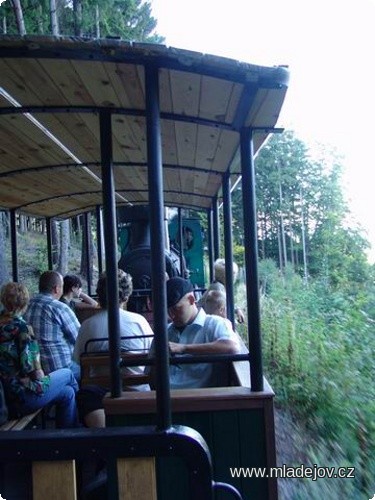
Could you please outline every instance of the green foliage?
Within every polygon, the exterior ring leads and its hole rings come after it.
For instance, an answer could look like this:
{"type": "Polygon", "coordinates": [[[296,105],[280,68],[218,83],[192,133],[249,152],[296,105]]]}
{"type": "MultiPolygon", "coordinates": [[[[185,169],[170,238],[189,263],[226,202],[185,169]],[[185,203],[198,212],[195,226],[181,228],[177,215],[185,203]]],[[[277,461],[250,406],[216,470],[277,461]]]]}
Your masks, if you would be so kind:
{"type": "MultiPolygon", "coordinates": [[[[155,32],[157,21],[151,14],[151,2],[140,0],[85,0],[74,2],[62,0],[56,2],[59,31],[60,35],[74,35],[78,32],[87,37],[96,37],[97,28],[96,23],[96,15],[99,14],[99,21],[100,37],[120,37],[125,40],[130,41],[161,43],[165,40],[155,32]],[[75,15],[74,5],[81,5],[81,16],[75,15]]],[[[51,34],[50,19],[50,3],[46,0],[21,0],[26,30],[27,34],[51,34]]],[[[18,34],[14,13],[10,1],[3,3],[0,9],[1,18],[6,18],[7,34],[18,34]]]]}
{"type": "MultiPolygon", "coordinates": [[[[327,285],[337,287],[346,286],[353,281],[366,281],[366,259],[364,251],[368,246],[360,228],[347,227],[348,209],[344,201],[341,186],[342,161],[337,152],[322,147],[313,153],[290,130],[280,136],[275,134],[260,152],[256,161],[256,185],[258,216],[259,252],[261,258],[272,258],[283,271],[287,261],[291,263],[296,271],[305,276],[325,276],[327,285]]],[[[236,208],[236,216],[241,218],[241,211],[236,208]]],[[[235,204],[240,198],[236,192],[234,196],[235,204]]]]}
{"type": "MultiPolygon", "coordinates": [[[[292,410],[296,416],[306,422],[311,431],[325,440],[327,446],[340,446],[340,456],[350,464],[357,465],[358,489],[363,492],[370,488],[369,482],[374,473],[375,429],[373,418],[375,407],[375,361],[374,357],[375,347],[374,325],[375,317],[362,313],[373,299],[375,290],[371,267],[367,265],[368,279],[365,284],[361,275],[358,281],[351,281],[352,287],[328,287],[324,277],[311,280],[308,285],[289,267],[285,274],[281,274],[273,261],[261,261],[259,273],[262,285],[262,327],[264,343],[264,353],[266,372],[275,390],[278,403],[292,410]]],[[[315,490],[308,494],[315,498],[315,490]]]]}

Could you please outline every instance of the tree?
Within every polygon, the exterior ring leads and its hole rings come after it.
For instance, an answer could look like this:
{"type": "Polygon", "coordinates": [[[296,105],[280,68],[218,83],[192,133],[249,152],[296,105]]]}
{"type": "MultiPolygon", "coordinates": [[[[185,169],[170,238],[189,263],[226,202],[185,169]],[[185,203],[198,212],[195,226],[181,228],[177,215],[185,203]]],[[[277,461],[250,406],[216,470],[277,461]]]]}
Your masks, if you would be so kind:
{"type": "Polygon", "coordinates": [[[74,34],[77,36],[82,36],[82,4],[81,0],[73,0],[74,23],[74,34]]]}
{"type": "MultiPolygon", "coordinates": [[[[91,215],[89,212],[87,220],[85,216],[82,216],[82,245],[81,258],[80,275],[87,279],[89,278],[88,273],[89,269],[91,279],[93,275],[94,261],[94,248],[92,235],[91,228],[91,215]],[[86,222],[89,224],[87,229],[86,222]],[[86,236],[88,236],[88,240],[87,242],[86,236]]],[[[91,286],[91,283],[88,284],[91,286]]]]}
{"type": "Polygon", "coordinates": [[[60,222],[60,243],[59,248],[60,248],[58,264],[57,269],[62,275],[68,274],[68,254],[70,242],[70,228],[69,219],[60,222]]]}
{"type": "MultiPolygon", "coordinates": [[[[314,149],[314,157],[309,147],[296,137],[292,131],[288,131],[281,135],[274,135],[261,150],[255,161],[258,229],[258,243],[259,255],[262,260],[268,258],[276,262],[281,270],[286,269],[287,262],[291,264],[307,282],[309,276],[324,278],[327,287],[349,286],[355,280],[360,288],[368,271],[366,264],[366,250],[369,244],[364,237],[361,228],[348,223],[348,208],[343,196],[341,185],[342,161],[336,151],[323,146],[314,149]]],[[[242,225],[242,187],[240,183],[232,195],[233,211],[233,236],[235,247],[243,244],[242,225]]]]}
{"type": "Polygon", "coordinates": [[[74,0],[73,2],[65,0],[11,0],[12,6],[5,2],[0,6],[0,13],[3,19],[3,32],[7,31],[10,34],[40,34],[44,33],[94,37],[103,36],[120,37],[125,40],[132,41],[161,43],[165,40],[155,32],[157,21],[151,14],[151,3],[140,0],[74,0]]]}
{"type": "Polygon", "coordinates": [[[50,19],[51,29],[52,35],[57,36],[59,35],[59,26],[57,13],[56,0],[50,0],[50,19]]]}
{"type": "Polygon", "coordinates": [[[7,217],[5,212],[0,211],[0,284],[4,283],[9,280],[9,276],[8,267],[6,259],[6,247],[7,217]]]}
{"type": "Polygon", "coordinates": [[[15,15],[18,32],[21,36],[26,34],[23,12],[20,0],[11,0],[11,2],[15,15]]]}
{"type": "Polygon", "coordinates": [[[53,266],[57,265],[58,264],[59,252],[59,245],[58,228],[56,220],[52,220],[51,225],[51,234],[52,254],[52,262],[53,266]]]}

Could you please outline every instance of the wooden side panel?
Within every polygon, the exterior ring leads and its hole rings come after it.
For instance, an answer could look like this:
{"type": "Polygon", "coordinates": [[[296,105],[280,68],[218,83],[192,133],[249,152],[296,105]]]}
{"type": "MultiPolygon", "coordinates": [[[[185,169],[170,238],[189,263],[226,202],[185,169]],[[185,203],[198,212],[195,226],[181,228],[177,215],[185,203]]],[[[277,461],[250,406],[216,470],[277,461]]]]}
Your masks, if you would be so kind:
{"type": "MultiPolygon", "coordinates": [[[[173,425],[186,425],[200,433],[205,440],[211,453],[214,480],[231,484],[239,490],[244,498],[250,498],[254,500],[277,500],[277,492],[274,481],[265,478],[245,477],[237,478],[232,476],[230,469],[234,467],[252,468],[250,467],[265,468],[273,461],[270,455],[274,455],[274,450],[270,449],[273,441],[267,436],[267,432],[273,432],[273,428],[267,427],[270,423],[264,407],[232,410],[180,412],[173,414],[173,425]]],[[[173,459],[159,459],[157,469],[158,493],[163,500],[175,500],[177,491],[179,500],[186,500],[188,496],[188,480],[186,467],[182,459],[173,457],[173,459]],[[185,484],[185,489],[181,488],[181,484],[185,484]]],[[[117,414],[113,416],[107,415],[107,424],[112,425],[149,425],[154,423],[154,414],[121,416],[117,414]]],[[[228,493],[218,492],[214,500],[226,500],[228,493]]]]}
{"type": "Polygon", "coordinates": [[[119,500],[157,500],[156,485],[155,460],[154,458],[127,458],[117,460],[118,483],[119,491],[119,500]]]}
{"type": "Polygon", "coordinates": [[[44,500],[48,499],[59,500],[77,500],[75,464],[74,460],[66,460],[68,461],[44,462],[34,462],[32,466],[33,488],[33,500],[44,500]]]}

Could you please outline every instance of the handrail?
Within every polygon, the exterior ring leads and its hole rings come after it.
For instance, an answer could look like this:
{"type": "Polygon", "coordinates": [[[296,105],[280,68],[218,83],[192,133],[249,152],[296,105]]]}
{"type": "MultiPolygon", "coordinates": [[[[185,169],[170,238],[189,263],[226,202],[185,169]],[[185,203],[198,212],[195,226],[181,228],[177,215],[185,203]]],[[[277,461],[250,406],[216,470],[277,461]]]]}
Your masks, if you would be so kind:
{"type": "Polygon", "coordinates": [[[233,496],[235,498],[238,500],[243,500],[243,498],[239,491],[233,486],[227,483],[219,482],[214,482],[213,485],[213,489],[215,490],[219,490],[229,491],[233,496]]]}
{"type": "MultiPolygon", "coordinates": [[[[105,342],[105,341],[109,342],[109,341],[108,337],[101,337],[97,338],[92,338],[87,340],[84,345],[84,349],[83,353],[88,353],[87,350],[88,345],[92,343],[99,342],[105,342]]],[[[119,341],[124,340],[130,340],[148,338],[152,338],[155,336],[151,335],[140,335],[136,336],[132,335],[132,336],[128,335],[130,336],[121,336],[119,341]]],[[[135,351],[144,351],[144,349],[130,349],[128,350],[132,352],[135,351]]],[[[127,350],[123,349],[120,350],[123,352],[127,352],[127,350]]],[[[92,352],[104,352],[102,351],[89,351],[92,352]]]]}
{"type": "Polygon", "coordinates": [[[138,427],[113,427],[101,429],[89,429],[81,428],[77,429],[55,430],[47,429],[42,432],[32,430],[15,432],[5,431],[1,433],[0,462],[30,462],[43,461],[86,460],[91,457],[96,458],[100,457],[110,463],[112,458],[161,457],[182,457],[187,466],[189,482],[189,499],[193,500],[200,499],[213,500],[213,488],[211,456],[206,443],[198,432],[191,428],[184,426],[174,426],[165,431],[159,431],[150,426],[138,427]]]}
{"type": "MultiPolygon", "coordinates": [[[[216,362],[237,361],[249,361],[249,354],[207,354],[205,355],[173,355],[169,357],[169,363],[173,365],[216,362]]],[[[136,355],[137,357],[133,360],[131,356],[121,361],[120,366],[149,366],[154,364],[154,358],[147,355],[142,356],[140,355],[136,355]]]]}

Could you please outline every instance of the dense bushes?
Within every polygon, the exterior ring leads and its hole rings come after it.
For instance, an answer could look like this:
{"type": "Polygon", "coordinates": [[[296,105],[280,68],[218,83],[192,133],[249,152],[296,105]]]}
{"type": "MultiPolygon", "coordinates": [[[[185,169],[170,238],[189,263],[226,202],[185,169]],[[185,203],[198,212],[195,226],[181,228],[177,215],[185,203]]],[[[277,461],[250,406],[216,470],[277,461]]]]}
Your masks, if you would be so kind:
{"type": "MultiPolygon", "coordinates": [[[[373,278],[369,274],[369,281],[360,287],[347,288],[345,292],[331,287],[319,279],[305,283],[298,275],[287,269],[282,276],[272,261],[262,261],[260,265],[259,273],[262,284],[262,328],[264,343],[265,371],[276,393],[277,404],[292,411],[298,420],[305,422],[313,438],[308,454],[312,465],[356,466],[356,481],[346,481],[344,498],[370,498],[374,491],[375,451],[375,428],[374,424],[375,404],[375,353],[374,319],[370,315],[375,292],[373,278]]],[[[318,486],[310,481],[300,486],[306,494],[305,498],[322,498],[318,486]]],[[[344,493],[337,482],[333,481],[329,498],[336,498],[335,488],[344,493]]]]}

